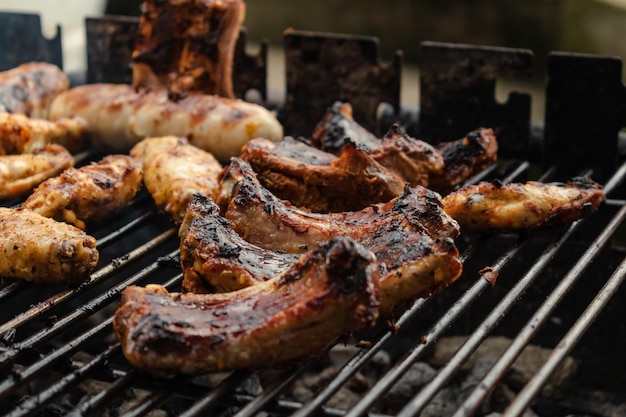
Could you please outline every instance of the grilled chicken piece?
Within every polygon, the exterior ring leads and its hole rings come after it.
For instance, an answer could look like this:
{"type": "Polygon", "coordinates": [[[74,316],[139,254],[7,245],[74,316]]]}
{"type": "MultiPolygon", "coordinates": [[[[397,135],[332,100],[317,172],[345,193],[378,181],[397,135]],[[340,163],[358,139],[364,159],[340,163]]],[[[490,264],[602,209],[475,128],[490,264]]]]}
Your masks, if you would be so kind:
{"type": "MultiPolygon", "coordinates": [[[[297,255],[263,249],[247,242],[234,232],[227,220],[220,216],[218,206],[210,199],[200,195],[194,195],[179,233],[181,240],[180,248],[181,260],[184,275],[183,288],[184,292],[203,293],[234,291],[266,281],[283,272],[298,259],[297,255]]],[[[374,254],[378,265],[380,280],[380,312],[389,318],[395,309],[420,297],[428,296],[455,281],[461,274],[462,266],[458,258],[458,252],[451,238],[432,238],[421,230],[417,230],[405,219],[399,217],[394,220],[383,224],[377,229],[360,237],[359,242],[374,254]]],[[[342,229],[337,229],[335,233],[342,233],[342,229]]]]}
{"type": "Polygon", "coordinates": [[[189,204],[186,215],[179,230],[180,244],[180,258],[184,276],[183,283],[183,292],[199,293],[235,291],[270,279],[289,268],[298,259],[298,255],[281,252],[265,250],[246,241],[234,231],[227,220],[219,214],[219,208],[212,199],[196,193],[189,204]]]}
{"type": "Polygon", "coordinates": [[[41,148],[35,149],[32,154],[10,155],[6,155],[0,156],[0,199],[17,198],[29,193],[39,184],[49,178],[57,175],[64,170],[73,166],[75,161],[71,154],[64,147],[54,144],[49,144],[41,148]]]}
{"type": "Polygon", "coordinates": [[[23,208],[31,210],[43,216],[66,222],[82,229],[88,225],[97,223],[126,207],[134,197],[141,186],[142,172],[140,164],[132,157],[125,155],[109,155],[95,163],[78,168],[70,168],[64,171],[58,176],[47,180],[38,186],[22,205],[23,208]]]}
{"type": "Polygon", "coordinates": [[[69,88],[69,80],[60,68],[52,64],[40,62],[30,62],[0,73],[0,111],[3,112],[23,114],[37,119],[47,119],[50,105],[56,96],[69,88]]]}
{"type": "Polygon", "coordinates": [[[250,163],[262,184],[279,197],[289,201],[296,206],[303,207],[315,212],[338,212],[359,210],[374,203],[386,202],[402,193],[405,183],[402,179],[375,161],[363,150],[351,143],[347,143],[338,157],[316,149],[292,138],[288,137],[277,143],[261,138],[251,140],[242,149],[241,158],[250,163]]]}
{"type": "Polygon", "coordinates": [[[261,368],[285,364],[321,354],[340,336],[373,324],[378,316],[378,280],[376,263],[373,255],[347,236],[334,239],[303,256],[285,272],[268,281],[233,292],[203,295],[189,294],[170,294],[161,286],[151,285],[145,288],[130,286],[123,291],[121,303],[115,314],[113,325],[125,356],[136,367],[156,373],[198,374],[229,369],[261,368]]]}
{"type": "Polygon", "coordinates": [[[278,198],[262,186],[248,163],[238,158],[233,158],[230,165],[225,169],[216,199],[222,213],[230,222],[234,230],[251,243],[272,250],[281,250],[288,253],[300,253],[305,252],[336,235],[342,233],[358,239],[365,234],[378,230],[383,223],[403,219],[416,230],[421,230],[434,237],[456,237],[459,233],[458,224],[442,211],[440,195],[420,186],[412,188],[407,186],[399,196],[385,203],[380,203],[355,212],[314,213],[296,208],[288,202],[278,198]]]}
{"type": "Polygon", "coordinates": [[[245,16],[245,3],[241,0],[187,0],[167,1],[147,0],[143,3],[135,47],[132,57],[133,63],[133,87],[164,88],[170,91],[172,97],[182,97],[186,92],[195,91],[233,98],[232,71],[235,44],[245,16]]]}
{"type": "Polygon", "coordinates": [[[42,119],[35,119],[19,114],[12,114],[0,111],[0,155],[6,155],[28,153],[32,153],[36,148],[40,148],[49,143],[55,143],[63,146],[73,154],[82,150],[88,137],[88,129],[84,120],[77,118],[64,118],[53,122],[42,119]]]}
{"type": "Polygon", "coordinates": [[[549,184],[532,181],[525,183],[517,183],[503,184],[499,182],[482,182],[478,184],[465,186],[443,198],[444,210],[459,222],[463,231],[480,232],[498,232],[531,230],[567,224],[584,217],[595,211],[605,197],[601,186],[590,179],[582,177],[577,177],[564,184],[560,183],[549,184]]]}
{"type": "Polygon", "coordinates": [[[379,139],[356,122],[353,118],[352,108],[349,103],[335,102],[315,128],[311,138],[306,142],[319,149],[335,154],[340,153],[347,139],[356,144],[365,151],[376,161],[412,185],[419,185],[428,186],[430,176],[441,174],[444,164],[443,156],[431,145],[423,141],[410,137],[398,124],[394,124],[382,139],[379,139]]]}
{"type": "Polygon", "coordinates": [[[169,214],[176,224],[180,224],[184,218],[187,206],[194,193],[198,193],[212,197],[216,192],[218,185],[218,180],[222,167],[212,154],[202,150],[188,143],[187,139],[168,136],[167,137],[147,138],[140,142],[131,150],[130,155],[142,161],[144,173],[144,183],[159,209],[169,214]]]}
{"type": "Polygon", "coordinates": [[[5,277],[18,278],[36,283],[55,284],[77,284],[87,279],[91,270],[97,265],[99,254],[96,248],[96,239],[77,228],[40,215],[29,210],[18,209],[0,208],[0,276],[5,277]]]}
{"type": "Polygon", "coordinates": [[[485,169],[496,161],[497,157],[498,146],[496,138],[492,129],[480,128],[469,133],[465,137],[455,141],[440,143],[437,148],[443,157],[444,163],[443,171],[439,174],[431,175],[429,179],[429,188],[441,193],[446,194],[467,179],[485,169]]]}
{"type": "Polygon", "coordinates": [[[128,152],[132,147],[145,138],[171,135],[188,138],[191,144],[212,153],[220,162],[227,163],[230,157],[239,155],[242,146],[251,138],[262,137],[276,141],[282,139],[284,130],[272,112],[259,105],[239,100],[197,93],[189,93],[185,97],[175,101],[169,99],[166,89],[136,89],[129,85],[115,84],[92,84],[73,88],[57,97],[53,103],[50,112],[51,120],[57,120],[63,117],[80,117],[86,120],[91,133],[91,141],[96,148],[105,149],[121,152],[128,152]]]}

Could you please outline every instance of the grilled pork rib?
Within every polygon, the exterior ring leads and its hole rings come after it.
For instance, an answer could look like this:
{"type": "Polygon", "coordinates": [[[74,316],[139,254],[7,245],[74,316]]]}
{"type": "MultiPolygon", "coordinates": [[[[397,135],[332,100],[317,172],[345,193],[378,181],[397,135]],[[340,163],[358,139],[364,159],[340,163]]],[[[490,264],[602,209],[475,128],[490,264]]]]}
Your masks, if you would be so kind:
{"type": "Polygon", "coordinates": [[[381,140],[358,123],[353,118],[353,113],[351,104],[337,101],[329,108],[324,116],[316,126],[309,141],[312,146],[330,153],[338,154],[344,146],[347,137],[354,143],[366,149],[375,149],[380,146],[381,140]]]}
{"type": "Polygon", "coordinates": [[[285,138],[277,144],[262,138],[250,140],[243,146],[240,158],[246,160],[257,173],[262,184],[279,197],[286,200],[299,207],[305,207],[315,212],[338,212],[359,210],[371,204],[388,201],[402,193],[405,182],[399,177],[378,163],[363,150],[352,143],[346,143],[338,157],[314,148],[292,138],[285,138]]]}
{"type": "Polygon", "coordinates": [[[70,168],[64,171],[58,176],[47,180],[38,186],[22,205],[23,208],[31,210],[43,216],[68,223],[83,229],[88,225],[96,223],[112,215],[128,205],[141,187],[142,173],[140,164],[132,157],[125,155],[109,155],[98,161],[79,168],[70,168]]]}
{"type": "Polygon", "coordinates": [[[20,197],[29,193],[38,185],[42,182],[73,166],[75,161],[71,154],[64,147],[54,144],[49,144],[41,148],[35,149],[32,154],[8,155],[4,155],[0,156],[0,199],[7,199],[20,197]]]}
{"type": "Polygon", "coordinates": [[[233,98],[232,70],[235,45],[245,14],[245,3],[241,0],[186,0],[168,1],[146,0],[143,5],[133,56],[133,87],[166,88],[172,97],[180,97],[190,90],[233,98]]]}
{"type": "Polygon", "coordinates": [[[228,369],[260,368],[288,363],[320,354],[340,336],[373,324],[378,316],[378,281],[376,263],[373,255],[349,238],[340,236],[303,256],[286,271],[270,280],[238,291],[216,294],[169,294],[163,287],[152,285],[145,288],[130,286],[123,291],[121,303],[114,317],[113,325],[125,356],[136,367],[156,373],[172,373],[197,374],[228,369]]]}
{"type": "Polygon", "coordinates": [[[595,211],[605,197],[601,186],[590,179],[582,177],[577,177],[564,184],[549,184],[532,181],[525,183],[515,183],[503,184],[499,182],[482,182],[478,184],[465,186],[443,198],[444,210],[460,223],[462,230],[476,232],[495,232],[532,230],[566,224],[584,217],[595,211]]]}
{"type": "Polygon", "coordinates": [[[239,155],[242,145],[252,138],[262,137],[277,141],[283,138],[283,129],[274,115],[262,106],[239,100],[197,93],[189,93],[185,97],[175,101],[169,99],[166,89],[134,89],[131,85],[113,84],[91,84],[73,88],[59,95],[54,101],[50,110],[50,117],[53,121],[63,117],[80,117],[86,120],[91,133],[91,141],[96,148],[112,150],[118,152],[126,152],[146,137],[155,137],[171,135],[188,138],[191,144],[212,153],[221,163],[227,163],[230,157],[239,155]]]}
{"type": "Polygon", "coordinates": [[[247,242],[231,228],[228,220],[220,215],[218,206],[208,197],[196,193],[190,201],[183,221],[179,229],[181,265],[184,273],[183,288],[184,292],[224,292],[238,290],[270,279],[284,271],[298,259],[298,255],[266,250],[247,242]]]}
{"type": "Polygon", "coordinates": [[[497,157],[498,146],[496,138],[492,129],[480,128],[468,133],[465,137],[455,141],[440,143],[437,148],[443,157],[444,163],[444,168],[440,174],[431,175],[429,179],[429,188],[441,193],[446,194],[452,190],[458,185],[472,176],[485,169],[496,161],[497,157]]]}
{"type": "Polygon", "coordinates": [[[169,214],[176,224],[180,224],[184,218],[187,206],[193,194],[197,193],[213,197],[218,187],[218,178],[222,170],[222,166],[211,153],[202,150],[188,143],[187,139],[170,136],[151,138],[145,139],[133,147],[129,154],[142,162],[144,174],[144,183],[159,209],[169,214]]]}
{"type": "Polygon", "coordinates": [[[55,284],[76,284],[88,278],[90,271],[96,266],[99,256],[96,246],[96,240],[78,228],[40,215],[29,210],[18,209],[0,208],[0,276],[22,279],[36,283],[55,284]]]}
{"type": "Polygon", "coordinates": [[[85,120],[74,118],[67,118],[52,122],[47,120],[30,118],[24,115],[0,112],[0,155],[7,155],[29,153],[49,143],[55,143],[64,147],[73,154],[82,150],[88,137],[88,132],[85,120]]]}
{"type": "MultiPolygon", "coordinates": [[[[185,292],[202,293],[234,291],[266,281],[283,272],[298,259],[297,255],[263,249],[247,242],[232,230],[228,221],[219,214],[219,209],[211,199],[200,195],[194,195],[179,233],[181,239],[180,254],[184,277],[183,288],[185,292]]],[[[380,313],[388,317],[398,307],[414,301],[419,297],[427,296],[455,281],[461,274],[462,266],[458,258],[458,252],[451,238],[432,238],[422,230],[415,228],[406,218],[396,217],[360,237],[358,241],[375,255],[380,277],[380,313]]],[[[343,229],[339,228],[334,231],[341,234],[343,229]]]]}
{"type": "Polygon", "coordinates": [[[382,223],[393,221],[399,218],[404,220],[416,230],[422,230],[434,237],[456,237],[459,233],[458,225],[452,218],[443,212],[439,195],[423,187],[405,187],[400,196],[387,202],[374,205],[358,211],[321,214],[299,209],[288,202],[278,198],[261,185],[249,164],[242,159],[234,158],[224,172],[216,198],[222,214],[229,220],[234,230],[246,240],[256,245],[273,250],[280,250],[290,253],[302,253],[340,233],[359,239],[359,237],[378,229],[382,223]]]}
{"type": "Polygon", "coordinates": [[[39,62],[30,62],[0,73],[0,111],[3,112],[23,114],[30,117],[41,119],[47,119],[49,114],[49,107],[56,96],[69,88],[69,80],[60,68],[51,64],[39,62]]]}

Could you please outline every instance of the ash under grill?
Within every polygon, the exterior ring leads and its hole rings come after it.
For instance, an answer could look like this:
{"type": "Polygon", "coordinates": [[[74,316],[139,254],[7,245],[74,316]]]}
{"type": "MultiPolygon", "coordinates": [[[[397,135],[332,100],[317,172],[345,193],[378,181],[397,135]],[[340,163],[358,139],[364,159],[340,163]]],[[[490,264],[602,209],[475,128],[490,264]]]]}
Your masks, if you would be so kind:
{"type": "MultiPolygon", "coordinates": [[[[490,235],[462,234],[457,241],[464,265],[463,276],[446,290],[399,312],[393,326],[383,323],[333,347],[326,358],[288,369],[244,371],[195,377],[153,378],[132,368],[123,357],[110,325],[122,289],[129,285],[162,284],[172,291],[180,289],[181,275],[177,264],[178,238],[170,220],[156,212],[150,196],[143,191],[121,215],[88,232],[97,238],[101,258],[89,281],[78,287],[37,286],[4,278],[1,283],[0,412],[7,416],[112,415],[138,416],[263,415],[327,416],[494,415],[519,416],[618,415],[625,410],[626,329],[623,322],[625,262],[626,172],[618,131],[626,122],[626,92],[621,81],[621,61],[611,58],[554,53],[549,60],[545,126],[530,123],[530,96],[515,92],[506,104],[495,103],[494,92],[497,76],[528,77],[532,71],[532,51],[429,43],[421,44],[426,61],[421,68],[422,93],[420,111],[399,107],[401,55],[390,66],[379,63],[375,39],[312,33],[288,32],[285,41],[288,75],[285,103],[274,103],[288,131],[306,133],[335,99],[352,102],[356,119],[372,130],[383,130],[393,120],[400,120],[412,135],[435,142],[457,138],[478,125],[496,128],[505,158],[470,181],[497,179],[505,181],[563,181],[572,175],[587,174],[604,183],[607,200],[593,216],[567,227],[528,235],[490,235]],[[350,84],[338,75],[348,72],[361,74],[360,83],[350,84]],[[339,59],[355,49],[361,52],[359,59],[339,59]],[[380,102],[390,103],[393,109],[379,114],[380,102]],[[316,72],[321,84],[305,86],[316,72]],[[529,357],[536,359],[529,367],[519,368],[529,357]]],[[[86,81],[126,81],[129,50],[119,46],[130,40],[135,19],[87,19],[89,68],[86,81]]],[[[240,39],[237,64],[241,70],[240,96],[253,87],[265,101],[266,50],[262,48],[255,60],[246,54],[244,37],[240,39]]],[[[80,164],[100,158],[96,152],[79,155],[80,164]]]]}

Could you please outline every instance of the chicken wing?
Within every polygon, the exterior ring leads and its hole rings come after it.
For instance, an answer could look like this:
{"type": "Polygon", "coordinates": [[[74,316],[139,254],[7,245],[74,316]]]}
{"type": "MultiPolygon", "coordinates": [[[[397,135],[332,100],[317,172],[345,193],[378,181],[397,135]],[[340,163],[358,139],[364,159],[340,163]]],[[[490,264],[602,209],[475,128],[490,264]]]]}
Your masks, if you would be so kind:
{"type": "Polygon", "coordinates": [[[22,205],[23,208],[31,210],[43,216],[66,222],[83,229],[89,224],[94,224],[110,216],[124,207],[132,200],[141,186],[142,172],[140,165],[134,158],[126,155],[108,155],[101,160],[77,169],[72,167],[64,171],[58,176],[47,180],[38,186],[22,205]]]}
{"type": "Polygon", "coordinates": [[[185,214],[187,205],[195,193],[213,197],[218,186],[218,179],[222,169],[221,165],[211,153],[204,151],[188,143],[187,139],[168,136],[167,137],[151,138],[145,139],[133,147],[129,154],[142,162],[144,173],[144,183],[159,209],[169,214],[176,224],[180,224],[185,214]]]}
{"type": "Polygon", "coordinates": [[[532,230],[566,224],[586,216],[595,211],[605,197],[601,186],[589,178],[577,177],[564,184],[535,182],[503,184],[499,182],[482,182],[478,184],[465,186],[443,198],[443,209],[460,223],[462,231],[481,232],[498,232],[532,230]]]}
{"type": "Polygon", "coordinates": [[[23,114],[33,118],[48,119],[50,105],[55,97],[69,88],[69,80],[60,68],[52,64],[40,62],[32,62],[23,64],[9,70],[0,72],[0,112],[6,112],[23,114]]]}
{"type": "Polygon", "coordinates": [[[279,197],[289,201],[296,206],[303,207],[315,212],[337,212],[359,210],[371,204],[385,202],[401,194],[404,188],[405,181],[370,157],[367,152],[350,142],[345,145],[338,157],[307,145],[292,138],[285,138],[277,143],[261,138],[250,140],[242,149],[240,158],[246,160],[257,173],[262,184],[279,197]]]}
{"type": "Polygon", "coordinates": [[[0,199],[17,198],[29,193],[39,184],[49,178],[59,174],[60,172],[73,166],[75,161],[71,154],[64,147],[54,144],[49,144],[41,148],[34,150],[32,154],[10,155],[6,155],[0,156],[0,199]]]}
{"type": "Polygon", "coordinates": [[[375,231],[384,223],[402,219],[411,227],[434,237],[456,237],[459,232],[458,224],[449,216],[443,212],[439,195],[423,187],[406,187],[399,196],[385,203],[376,204],[359,211],[322,214],[299,209],[288,202],[278,198],[262,186],[248,163],[240,158],[234,158],[224,172],[216,198],[222,214],[229,220],[234,230],[246,240],[256,245],[273,250],[280,250],[290,253],[302,253],[338,234],[346,234],[357,239],[364,234],[375,231]]]}
{"type": "Polygon", "coordinates": [[[40,215],[29,210],[19,209],[0,208],[0,276],[4,277],[19,278],[36,283],[55,284],[76,284],[88,278],[90,271],[97,265],[99,254],[96,248],[96,239],[77,228],[40,215]]]}
{"type": "Polygon", "coordinates": [[[73,154],[83,149],[88,137],[88,129],[84,120],[77,118],[65,118],[52,122],[47,120],[30,118],[20,114],[12,114],[0,111],[0,155],[31,153],[36,149],[50,143],[55,143],[63,146],[73,154]]]}
{"type": "Polygon", "coordinates": [[[373,255],[348,237],[339,237],[302,256],[288,270],[268,281],[233,292],[206,295],[169,293],[161,286],[151,285],[145,288],[130,286],[123,291],[121,303],[115,314],[113,326],[125,356],[133,366],[156,373],[198,374],[229,369],[259,368],[280,365],[319,355],[340,336],[373,324],[378,316],[378,282],[376,262],[373,255]]]}

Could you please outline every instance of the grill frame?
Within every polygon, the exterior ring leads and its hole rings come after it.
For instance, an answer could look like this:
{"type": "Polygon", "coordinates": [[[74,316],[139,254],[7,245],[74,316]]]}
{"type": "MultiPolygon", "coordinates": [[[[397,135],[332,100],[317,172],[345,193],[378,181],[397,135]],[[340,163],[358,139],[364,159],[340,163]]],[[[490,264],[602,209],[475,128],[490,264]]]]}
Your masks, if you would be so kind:
{"type": "MultiPolygon", "coordinates": [[[[72,386],[90,378],[109,383],[107,387],[70,407],[68,415],[88,415],[122,399],[130,387],[148,392],[146,397],[123,415],[147,415],[154,409],[174,410],[184,416],[202,415],[209,411],[217,414],[251,416],[261,411],[275,414],[347,416],[376,415],[372,407],[408,369],[480,301],[501,285],[520,253],[538,240],[533,236],[515,236],[506,241],[509,245],[495,254],[484,252],[498,236],[470,236],[467,242],[460,242],[464,264],[477,263],[482,266],[468,266],[459,284],[430,299],[420,300],[399,315],[393,328],[381,327],[365,334],[373,344],[358,351],[313,398],[302,404],[281,397],[287,387],[316,362],[280,371],[276,384],[264,385],[262,394],[251,394],[242,389],[249,380],[259,378],[260,371],[237,371],[224,376],[218,383],[201,378],[179,377],[157,381],[126,365],[111,332],[110,320],[121,290],[131,284],[161,283],[173,291],[180,285],[181,275],[171,261],[177,250],[176,233],[168,219],[156,212],[148,195],[144,191],[116,221],[87,231],[97,237],[102,260],[89,281],[76,288],[49,287],[41,290],[31,285],[5,280],[0,289],[0,299],[8,304],[0,325],[6,346],[0,352],[0,367],[7,376],[0,381],[0,403],[4,404],[29,383],[36,385],[18,406],[1,407],[6,416],[48,415],[63,405],[58,400],[72,392],[72,386]],[[414,326],[416,319],[435,314],[432,324],[419,327],[419,338],[350,410],[340,410],[326,405],[330,398],[360,372],[379,350],[397,342],[398,334],[414,326]],[[85,352],[90,360],[75,360],[76,353],[85,352]],[[492,278],[499,276],[494,288],[492,278]]],[[[574,170],[587,169],[604,181],[608,197],[599,214],[547,235],[545,248],[523,275],[508,287],[494,308],[486,311],[467,341],[446,366],[394,416],[416,415],[454,376],[473,351],[499,327],[501,321],[532,288],[561,250],[567,248],[579,229],[586,229],[606,215],[608,220],[599,235],[588,240],[585,255],[558,280],[545,301],[516,334],[507,350],[453,416],[458,417],[475,413],[498,381],[502,379],[520,353],[528,346],[577,282],[585,278],[584,269],[592,265],[591,261],[604,252],[626,217],[624,194],[625,164],[619,165],[618,132],[603,130],[597,139],[600,151],[584,165],[579,156],[554,158],[545,153],[563,143],[562,121],[568,117],[549,105],[559,92],[548,85],[545,127],[527,133],[526,141],[521,145],[514,139],[508,139],[512,156],[475,177],[470,182],[498,177],[507,181],[521,181],[533,177],[532,170],[541,170],[540,180],[559,180],[574,170]],[[611,152],[610,164],[601,158],[611,152]]],[[[587,328],[596,321],[625,278],[624,264],[605,274],[606,282],[565,335],[557,338],[553,354],[505,412],[507,416],[518,416],[531,405],[557,364],[574,349],[587,328]]],[[[443,54],[468,54],[479,60],[491,55],[501,60],[515,54],[528,59],[528,51],[429,43],[422,46],[439,50],[443,54]]],[[[376,118],[379,131],[393,118],[402,120],[409,133],[427,132],[418,112],[400,108],[399,100],[393,111],[376,118]]],[[[320,48],[347,41],[345,36],[290,31],[288,37],[315,37],[320,48]]],[[[558,53],[549,80],[558,80],[567,60],[595,62],[599,58],[558,53]]],[[[262,48],[255,63],[257,78],[249,88],[260,88],[262,101],[268,92],[258,85],[265,84],[267,50],[262,48]]],[[[609,101],[626,110],[624,86],[610,93],[609,101]]],[[[356,37],[350,40],[367,46],[369,61],[377,52],[375,39],[356,37]]],[[[293,104],[265,103],[276,108],[283,118],[296,108],[293,104]]],[[[508,119],[498,119],[493,115],[480,115],[488,120],[503,120],[495,127],[506,135],[508,119]]],[[[569,138],[568,145],[589,147],[587,137],[569,138]]],[[[102,155],[91,151],[77,157],[81,165],[102,155]]],[[[485,97],[493,97],[493,78],[477,84],[486,88],[485,97]]],[[[357,112],[372,113],[370,101],[355,105],[357,112]]],[[[621,67],[621,60],[601,58],[602,64],[621,67]]],[[[612,115],[612,124],[626,126],[626,119],[612,115]]],[[[399,56],[391,67],[397,76],[401,60],[399,56]]],[[[523,98],[520,109],[522,122],[527,115],[523,98]]],[[[381,92],[396,81],[384,79],[381,92]]],[[[393,97],[374,96],[372,100],[393,101],[393,97]]],[[[297,88],[300,75],[287,88],[297,88]]],[[[104,22],[119,23],[118,19],[105,17],[104,22]]],[[[245,56],[245,38],[238,50],[245,56]]],[[[527,61],[520,72],[527,77],[527,61]]],[[[381,68],[388,69],[386,64],[373,62],[381,68]]]]}

